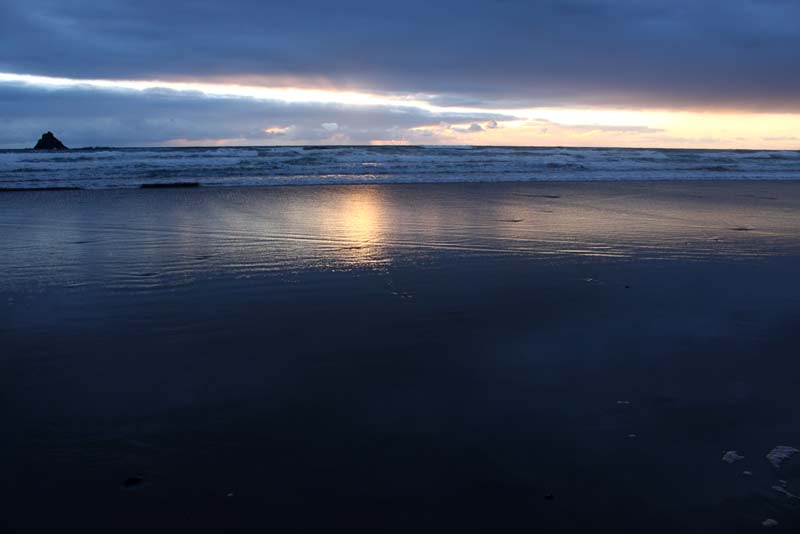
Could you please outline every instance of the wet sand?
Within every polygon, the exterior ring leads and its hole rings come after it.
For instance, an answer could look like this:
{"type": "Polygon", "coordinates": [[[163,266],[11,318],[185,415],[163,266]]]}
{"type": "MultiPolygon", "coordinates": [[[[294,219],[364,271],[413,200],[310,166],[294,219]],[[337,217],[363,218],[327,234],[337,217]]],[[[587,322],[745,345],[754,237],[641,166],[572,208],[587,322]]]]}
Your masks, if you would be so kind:
{"type": "Polygon", "coordinates": [[[786,533],[800,528],[800,491],[800,454],[775,467],[765,456],[778,444],[800,448],[798,393],[800,330],[800,183],[784,182],[475,184],[28,192],[0,193],[0,414],[3,422],[0,443],[0,531],[41,532],[67,528],[88,532],[325,532],[754,532],[770,517],[786,533]]]}

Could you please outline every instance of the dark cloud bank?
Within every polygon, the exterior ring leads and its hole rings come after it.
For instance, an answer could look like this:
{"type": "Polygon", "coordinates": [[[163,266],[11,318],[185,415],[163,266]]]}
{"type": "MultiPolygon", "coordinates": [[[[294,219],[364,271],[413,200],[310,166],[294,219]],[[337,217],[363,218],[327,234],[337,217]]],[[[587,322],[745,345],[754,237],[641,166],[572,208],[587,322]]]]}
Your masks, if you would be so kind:
{"type": "Polygon", "coordinates": [[[795,0],[562,0],[408,1],[399,2],[304,0],[277,3],[260,0],[99,0],[41,1],[4,0],[0,5],[0,71],[79,77],[134,78],[244,75],[322,77],[339,84],[385,91],[442,93],[445,102],[485,101],[503,104],[585,104],[703,108],[710,106],[800,112],[800,70],[796,64],[800,41],[800,3],[795,0]]]}

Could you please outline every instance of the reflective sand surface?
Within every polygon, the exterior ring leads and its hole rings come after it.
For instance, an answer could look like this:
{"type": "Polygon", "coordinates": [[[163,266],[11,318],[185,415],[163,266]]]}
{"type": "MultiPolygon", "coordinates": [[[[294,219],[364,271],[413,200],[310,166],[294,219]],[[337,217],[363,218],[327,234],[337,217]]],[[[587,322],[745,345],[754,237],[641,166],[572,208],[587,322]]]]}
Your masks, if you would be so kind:
{"type": "Polygon", "coordinates": [[[344,529],[361,532],[590,532],[751,532],[772,517],[787,531],[799,527],[797,495],[800,491],[800,467],[795,456],[776,468],[765,456],[778,445],[800,447],[797,387],[800,304],[797,268],[800,251],[800,184],[726,183],[419,185],[152,191],[26,192],[0,195],[0,389],[2,494],[8,531],[34,531],[79,524],[84,532],[141,532],[157,524],[167,530],[313,532],[344,529]]]}
{"type": "Polygon", "coordinates": [[[798,187],[793,183],[657,183],[629,184],[508,184],[367,186],[170,191],[9,193],[0,197],[4,254],[0,261],[4,287],[24,289],[34,283],[45,285],[104,285],[131,289],[178,285],[218,274],[246,276],[259,273],[315,269],[377,268],[399,262],[424,262],[437,256],[512,255],[538,260],[568,261],[601,258],[628,260],[712,260],[796,254],[800,229],[798,187]]]}

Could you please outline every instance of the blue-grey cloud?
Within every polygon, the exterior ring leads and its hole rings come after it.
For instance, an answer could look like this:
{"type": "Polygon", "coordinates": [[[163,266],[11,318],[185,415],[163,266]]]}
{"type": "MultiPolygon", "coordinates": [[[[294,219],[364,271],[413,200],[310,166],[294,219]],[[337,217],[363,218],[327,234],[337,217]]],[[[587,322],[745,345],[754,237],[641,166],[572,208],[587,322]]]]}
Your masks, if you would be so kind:
{"type": "Polygon", "coordinates": [[[33,144],[43,131],[53,130],[70,146],[131,146],[154,145],[177,141],[200,144],[219,139],[229,139],[239,144],[315,144],[320,143],[365,144],[375,140],[410,140],[415,128],[447,122],[454,123],[501,120],[509,117],[490,113],[463,114],[453,113],[432,113],[414,108],[351,106],[327,104],[293,104],[244,98],[213,98],[194,93],[158,89],[144,92],[87,88],[50,89],[11,84],[0,84],[0,148],[22,148],[33,144]]]}
{"type": "Polygon", "coordinates": [[[39,0],[35,2],[4,0],[0,6],[0,70],[74,77],[132,78],[218,76],[293,76],[330,79],[335,84],[386,91],[436,93],[439,103],[485,102],[491,105],[586,104],[623,106],[720,107],[800,111],[800,69],[796,67],[800,40],[800,3],[795,0],[459,0],[384,2],[369,0],[301,0],[293,2],[186,0],[39,0]]]}

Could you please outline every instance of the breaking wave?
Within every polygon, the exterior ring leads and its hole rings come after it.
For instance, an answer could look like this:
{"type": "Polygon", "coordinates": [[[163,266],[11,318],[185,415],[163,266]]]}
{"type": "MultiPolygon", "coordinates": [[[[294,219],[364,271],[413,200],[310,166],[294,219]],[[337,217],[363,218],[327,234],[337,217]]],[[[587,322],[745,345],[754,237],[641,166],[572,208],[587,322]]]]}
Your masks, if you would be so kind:
{"type": "Polygon", "coordinates": [[[145,184],[194,183],[205,186],[225,186],[457,182],[644,180],[800,180],[800,151],[688,150],[505,147],[404,146],[289,147],[80,149],[67,152],[41,152],[26,150],[0,150],[0,189],[90,188],[138,188],[145,184]]]}

